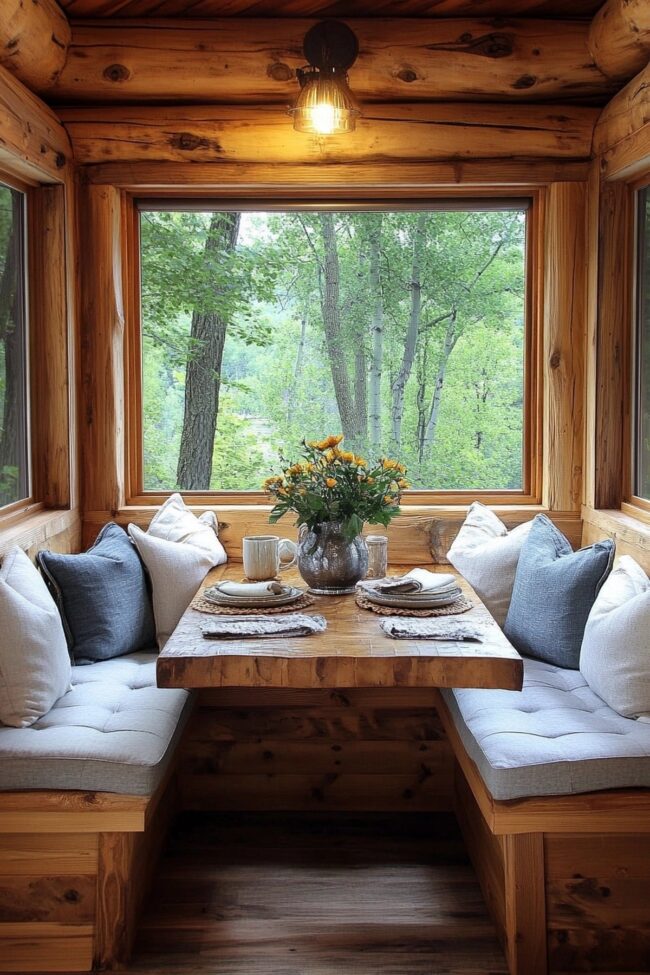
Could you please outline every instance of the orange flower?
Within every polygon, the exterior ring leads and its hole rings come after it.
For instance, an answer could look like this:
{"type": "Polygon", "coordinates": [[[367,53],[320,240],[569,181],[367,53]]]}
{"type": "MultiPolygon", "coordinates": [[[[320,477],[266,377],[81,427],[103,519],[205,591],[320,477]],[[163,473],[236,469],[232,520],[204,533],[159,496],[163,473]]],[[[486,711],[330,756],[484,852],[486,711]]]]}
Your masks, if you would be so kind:
{"type": "Polygon", "coordinates": [[[312,441],[308,442],[308,446],[321,451],[325,451],[329,448],[334,448],[344,439],[342,435],[331,435],[320,441],[312,441]]]}
{"type": "Polygon", "coordinates": [[[337,482],[336,478],[330,477],[328,477],[325,482],[327,487],[331,488],[335,487],[337,482]]]}

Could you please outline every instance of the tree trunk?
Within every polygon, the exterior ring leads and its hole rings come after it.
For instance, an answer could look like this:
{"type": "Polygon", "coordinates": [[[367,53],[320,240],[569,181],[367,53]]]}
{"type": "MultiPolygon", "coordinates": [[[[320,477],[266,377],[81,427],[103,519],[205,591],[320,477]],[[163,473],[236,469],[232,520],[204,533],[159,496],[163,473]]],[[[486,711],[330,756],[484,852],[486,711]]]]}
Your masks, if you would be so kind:
{"type": "Polygon", "coordinates": [[[8,236],[0,286],[0,341],[4,346],[4,374],[5,382],[0,439],[0,504],[7,504],[28,496],[29,490],[26,450],[27,441],[25,388],[26,374],[23,296],[21,277],[22,225],[22,194],[12,192],[12,205],[11,228],[8,236]]]}
{"type": "Polygon", "coordinates": [[[302,373],[305,346],[306,342],[307,317],[307,313],[303,312],[301,319],[301,331],[297,349],[293,375],[293,380],[287,401],[287,423],[289,427],[293,422],[296,396],[302,373]]]}
{"type": "Polygon", "coordinates": [[[370,430],[370,439],[373,449],[378,450],[381,444],[381,392],[384,326],[383,296],[381,289],[381,273],[380,269],[382,222],[382,216],[380,212],[372,222],[369,239],[370,251],[370,269],[369,274],[372,305],[372,349],[369,380],[370,392],[369,414],[370,430]]]}
{"type": "Polygon", "coordinates": [[[456,327],[457,315],[454,309],[446,329],[443,346],[438,364],[437,372],[425,434],[420,444],[419,455],[420,462],[424,460],[425,455],[431,451],[435,439],[440,409],[442,391],[444,384],[449,359],[457,340],[456,327]]]}
{"type": "Polygon", "coordinates": [[[342,432],[350,447],[358,443],[361,432],[358,428],[356,411],[346,362],[345,345],[342,333],[340,309],[340,271],[334,219],[332,213],[320,213],[319,218],[324,250],[323,273],[324,282],[321,299],[322,314],[332,378],[341,424],[342,432]]]}
{"type": "MultiPolygon", "coordinates": [[[[216,312],[195,309],[192,316],[191,333],[193,353],[187,365],[186,373],[184,414],[177,474],[178,485],[181,490],[209,490],[210,484],[218,408],[222,361],[228,322],[216,312]]],[[[236,248],[241,215],[237,212],[213,212],[205,245],[205,256],[217,250],[231,252],[236,248]]]]}
{"type": "Polygon", "coordinates": [[[403,356],[400,368],[392,389],[391,424],[391,435],[395,447],[399,449],[401,445],[405,390],[414,362],[421,316],[421,260],[426,218],[426,211],[421,211],[418,216],[412,248],[411,285],[411,306],[403,356]]]}

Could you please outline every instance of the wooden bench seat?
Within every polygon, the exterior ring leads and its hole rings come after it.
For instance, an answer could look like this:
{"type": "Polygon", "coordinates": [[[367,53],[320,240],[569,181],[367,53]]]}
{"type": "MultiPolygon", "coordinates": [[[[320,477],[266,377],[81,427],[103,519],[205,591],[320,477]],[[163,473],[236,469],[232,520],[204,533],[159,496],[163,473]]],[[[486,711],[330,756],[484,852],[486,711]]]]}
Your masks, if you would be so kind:
{"type": "Polygon", "coordinates": [[[169,775],[152,797],[90,792],[0,792],[0,972],[77,972],[118,967],[128,961],[135,932],[139,910],[175,807],[175,789],[169,775]]]}
{"type": "Polygon", "coordinates": [[[543,975],[570,972],[645,972],[650,968],[650,789],[620,790],[497,801],[489,794],[477,767],[465,749],[449,709],[440,698],[439,713],[456,759],[455,797],[457,815],[467,847],[504,948],[511,975],[543,975]]]}

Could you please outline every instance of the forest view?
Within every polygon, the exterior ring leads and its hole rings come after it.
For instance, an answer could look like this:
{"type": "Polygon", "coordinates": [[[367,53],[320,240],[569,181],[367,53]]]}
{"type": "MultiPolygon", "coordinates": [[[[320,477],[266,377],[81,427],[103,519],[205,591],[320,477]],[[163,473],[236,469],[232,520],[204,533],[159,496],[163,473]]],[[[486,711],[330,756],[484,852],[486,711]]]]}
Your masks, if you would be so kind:
{"type": "Polygon", "coordinates": [[[278,454],[293,458],[303,438],[318,439],[329,433],[344,433],[346,446],[372,459],[389,454],[406,463],[414,489],[520,489],[522,485],[526,208],[502,208],[401,211],[293,211],[273,212],[141,210],[142,339],[144,490],[258,490],[265,476],[278,470],[278,454]]]}
{"type": "Polygon", "coordinates": [[[24,193],[0,183],[0,506],[27,498],[29,494],[28,438],[26,425],[27,397],[26,340],[24,306],[24,193]]]}

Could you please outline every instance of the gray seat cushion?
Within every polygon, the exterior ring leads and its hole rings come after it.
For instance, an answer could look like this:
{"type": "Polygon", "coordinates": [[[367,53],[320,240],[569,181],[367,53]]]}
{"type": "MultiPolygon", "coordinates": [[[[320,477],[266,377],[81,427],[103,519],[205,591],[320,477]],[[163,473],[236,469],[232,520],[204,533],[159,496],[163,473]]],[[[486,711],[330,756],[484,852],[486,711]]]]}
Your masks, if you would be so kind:
{"type": "Polygon", "coordinates": [[[72,687],[49,712],[27,728],[0,727],[0,790],[44,789],[101,791],[135,795],[153,794],[165,772],[191,707],[188,691],[156,688],[156,654],[137,653],[85,666],[72,667],[72,687]]]}
{"type": "Polygon", "coordinates": [[[443,694],[467,751],[478,767],[485,783],[494,798],[502,800],[531,796],[573,794],[615,788],[650,787],[650,724],[622,717],[614,711],[591,690],[580,673],[535,660],[524,660],[524,684],[522,692],[478,689],[443,690],[443,694]]]}

